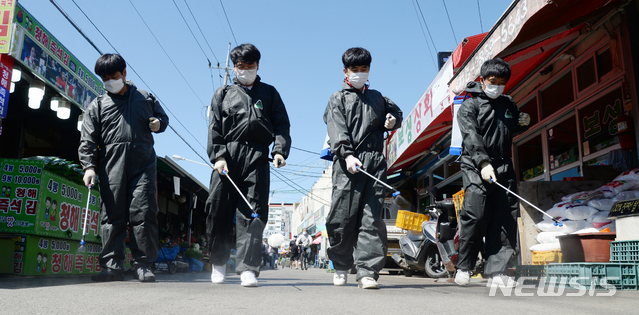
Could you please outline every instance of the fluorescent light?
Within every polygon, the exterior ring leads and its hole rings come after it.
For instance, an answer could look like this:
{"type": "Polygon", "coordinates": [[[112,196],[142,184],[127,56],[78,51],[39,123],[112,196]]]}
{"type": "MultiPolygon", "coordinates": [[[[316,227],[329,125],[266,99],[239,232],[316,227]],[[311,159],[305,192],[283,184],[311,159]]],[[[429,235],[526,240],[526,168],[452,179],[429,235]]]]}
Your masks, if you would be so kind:
{"type": "Polygon", "coordinates": [[[52,99],[51,97],[50,106],[51,110],[56,111],[58,110],[59,104],[59,98],[55,97],[53,97],[52,99]]]}
{"type": "Polygon", "coordinates": [[[28,95],[29,99],[29,107],[33,109],[37,109],[40,107],[40,103],[44,95],[45,88],[45,84],[41,81],[36,79],[33,79],[30,86],[28,95]]]}
{"type": "Polygon", "coordinates": [[[78,116],[77,127],[78,131],[81,131],[82,127],[83,119],[83,114],[81,114],[78,116]]]}
{"type": "Polygon", "coordinates": [[[60,102],[59,100],[59,104],[57,112],[57,117],[64,120],[64,119],[68,119],[70,116],[70,104],[69,102],[65,100],[61,100],[60,102]]]}
{"type": "Polygon", "coordinates": [[[13,82],[11,82],[10,87],[10,93],[13,93],[15,90],[15,83],[13,82]]]}
{"type": "Polygon", "coordinates": [[[13,68],[11,82],[17,82],[21,80],[21,71],[18,69],[13,68]]]}

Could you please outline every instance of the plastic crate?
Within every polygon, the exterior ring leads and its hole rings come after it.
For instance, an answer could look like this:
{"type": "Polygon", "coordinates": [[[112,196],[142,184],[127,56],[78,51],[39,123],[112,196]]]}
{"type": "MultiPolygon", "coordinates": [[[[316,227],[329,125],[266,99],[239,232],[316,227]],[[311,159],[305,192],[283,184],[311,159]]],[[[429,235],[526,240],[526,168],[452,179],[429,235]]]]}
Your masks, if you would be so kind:
{"type": "Polygon", "coordinates": [[[546,283],[557,285],[563,284],[568,285],[572,282],[583,286],[589,289],[594,285],[595,289],[610,290],[606,285],[612,285],[618,290],[639,290],[637,279],[639,266],[638,264],[602,263],[563,263],[561,264],[548,264],[546,267],[546,283]],[[601,280],[605,278],[605,283],[601,280]],[[550,281],[554,278],[553,282],[550,281]]]}
{"type": "Polygon", "coordinates": [[[459,219],[459,213],[461,210],[461,209],[463,202],[464,194],[464,190],[460,190],[460,191],[454,194],[453,195],[453,200],[455,207],[456,214],[459,219]]]}
{"type": "Polygon", "coordinates": [[[639,263],[639,240],[633,240],[631,241],[614,241],[610,243],[610,262],[619,263],[639,263]]]}
{"type": "Polygon", "coordinates": [[[398,210],[395,226],[402,229],[416,231],[421,232],[422,227],[422,223],[429,220],[431,218],[427,215],[421,214],[413,212],[402,210],[398,210]]]}
{"type": "Polygon", "coordinates": [[[545,265],[517,265],[515,271],[515,281],[522,277],[531,278],[536,278],[534,279],[525,279],[523,283],[527,285],[532,284],[538,284],[540,279],[545,279],[545,265]]]}
{"type": "Polygon", "coordinates": [[[562,254],[561,250],[557,249],[558,250],[544,251],[532,251],[532,265],[545,265],[551,263],[559,263],[563,262],[562,254]]]}

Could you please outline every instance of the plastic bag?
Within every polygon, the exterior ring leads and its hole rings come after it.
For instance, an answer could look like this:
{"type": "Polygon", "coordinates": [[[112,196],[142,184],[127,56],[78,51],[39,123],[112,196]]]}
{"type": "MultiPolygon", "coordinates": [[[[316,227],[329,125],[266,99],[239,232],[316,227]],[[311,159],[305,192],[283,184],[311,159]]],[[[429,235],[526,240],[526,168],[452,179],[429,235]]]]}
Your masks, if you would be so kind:
{"type": "Polygon", "coordinates": [[[624,191],[619,193],[613,198],[613,202],[616,201],[621,201],[639,198],[639,191],[637,190],[627,190],[629,191],[624,191]]]}
{"type": "Polygon", "coordinates": [[[588,206],[595,208],[601,211],[608,211],[612,208],[614,201],[615,200],[609,199],[595,199],[597,200],[592,200],[588,202],[588,206]]]}
{"type": "Polygon", "coordinates": [[[546,211],[546,213],[553,217],[558,218],[556,217],[562,218],[566,218],[565,213],[566,207],[572,205],[577,205],[570,202],[561,202],[556,204],[555,203],[554,207],[546,211]]]}
{"type": "Polygon", "coordinates": [[[589,226],[588,222],[584,220],[577,221],[573,221],[569,220],[561,221],[562,226],[555,225],[552,220],[547,220],[549,221],[544,221],[540,222],[535,225],[538,229],[544,232],[562,232],[568,234],[573,232],[584,228],[589,226]]]}
{"type": "Polygon", "coordinates": [[[613,181],[597,189],[603,192],[603,195],[608,198],[614,197],[616,195],[621,192],[629,190],[636,188],[639,182],[635,181],[628,181],[623,180],[619,181],[613,181]]]}
{"type": "Polygon", "coordinates": [[[639,168],[636,168],[629,171],[623,173],[617,176],[614,180],[617,181],[625,180],[628,181],[639,181],[639,168]]]}
{"type": "Polygon", "coordinates": [[[586,206],[580,205],[567,205],[565,212],[565,218],[567,219],[576,221],[581,220],[585,220],[599,212],[597,209],[586,206]]]}
{"type": "Polygon", "coordinates": [[[542,244],[549,243],[554,243],[559,242],[559,241],[556,236],[565,235],[566,235],[566,233],[560,232],[541,232],[536,236],[536,240],[540,243],[542,244]]]}
{"type": "Polygon", "coordinates": [[[589,194],[591,192],[587,191],[581,191],[583,192],[579,192],[564,196],[563,198],[562,196],[562,201],[565,202],[571,202],[573,199],[585,194],[589,194]]]}
{"type": "Polygon", "coordinates": [[[615,219],[608,219],[609,212],[605,211],[606,212],[603,211],[598,214],[592,217],[591,219],[591,223],[595,228],[599,229],[615,221],[613,220],[615,219]]]}
{"type": "Polygon", "coordinates": [[[546,243],[538,244],[534,245],[529,248],[532,251],[548,251],[560,249],[560,243],[556,242],[554,243],[546,243]]]}
{"type": "Polygon", "coordinates": [[[204,266],[204,263],[194,258],[187,258],[186,261],[188,263],[189,267],[189,272],[201,272],[204,266]]]}

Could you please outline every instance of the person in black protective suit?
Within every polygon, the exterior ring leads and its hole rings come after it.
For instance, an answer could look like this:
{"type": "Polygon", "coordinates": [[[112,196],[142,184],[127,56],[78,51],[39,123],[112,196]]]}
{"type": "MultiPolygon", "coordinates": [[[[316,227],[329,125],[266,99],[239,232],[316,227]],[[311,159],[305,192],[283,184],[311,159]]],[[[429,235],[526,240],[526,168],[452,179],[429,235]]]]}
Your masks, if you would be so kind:
{"type": "Polygon", "coordinates": [[[157,172],[153,133],[163,132],[170,121],[156,98],[148,92],[137,88],[130,81],[126,81],[126,63],[119,54],[105,54],[98,59],[95,66],[95,72],[101,77],[108,92],[99,96],[91,102],[84,114],[79,151],[79,157],[85,173],[84,181],[87,186],[95,182],[97,167],[100,180],[101,235],[103,248],[100,257],[101,272],[92,276],[93,281],[106,281],[123,280],[122,271],[125,254],[126,230],[130,229],[130,247],[133,257],[132,264],[137,272],[138,279],[143,282],[154,281],[155,277],[149,268],[158,257],[157,186],[157,172]]]}
{"type": "Polygon", "coordinates": [[[262,234],[268,217],[268,199],[270,175],[268,160],[269,146],[274,142],[272,150],[273,164],[277,167],[283,167],[291,146],[291,139],[289,134],[290,122],[283,102],[275,88],[262,82],[256,73],[259,68],[260,52],[251,44],[243,44],[231,50],[231,57],[236,75],[233,85],[221,87],[214,94],[210,108],[208,153],[215,170],[211,175],[210,193],[206,203],[207,219],[207,235],[209,239],[210,260],[213,265],[211,279],[213,283],[220,284],[225,282],[225,269],[233,243],[233,219],[236,215],[236,271],[241,277],[242,286],[254,287],[258,285],[257,278],[260,272],[262,234]],[[253,213],[232,185],[227,176],[237,185],[254,209],[253,213]]]}
{"type": "Polygon", "coordinates": [[[378,289],[378,273],[383,268],[387,252],[387,234],[382,215],[385,192],[384,186],[363,174],[357,174],[359,167],[382,181],[386,178],[386,160],[382,152],[384,143],[384,132],[401,126],[402,112],[397,105],[377,91],[368,88],[366,84],[372,59],[369,52],[362,48],[350,48],[342,56],[345,77],[341,91],[336,92],[331,96],[324,114],[324,120],[327,125],[331,152],[333,156],[332,193],[331,208],[326,224],[330,244],[328,255],[332,261],[336,271],[333,280],[334,285],[346,285],[348,272],[356,261],[358,286],[367,289],[378,289]]]}
{"type": "Polygon", "coordinates": [[[460,285],[467,285],[470,279],[471,271],[474,270],[478,255],[484,244],[482,240],[485,236],[485,266],[484,273],[490,277],[488,285],[491,285],[494,279],[499,278],[501,284],[510,286],[515,283],[505,275],[509,261],[517,255],[517,231],[518,199],[490,182],[497,181],[512,191],[517,192],[516,177],[511,158],[513,136],[528,129],[530,115],[519,111],[517,106],[510,96],[502,94],[511,73],[509,64],[499,58],[485,61],[480,70],[481,82],[469,82],[465,90],[472,97],[465,100],[459,110],[457,118],[463,139],[462,146],[461,164],[464,192],[463,205],[460,214],[460,245],[455,282],[460,285]]]}

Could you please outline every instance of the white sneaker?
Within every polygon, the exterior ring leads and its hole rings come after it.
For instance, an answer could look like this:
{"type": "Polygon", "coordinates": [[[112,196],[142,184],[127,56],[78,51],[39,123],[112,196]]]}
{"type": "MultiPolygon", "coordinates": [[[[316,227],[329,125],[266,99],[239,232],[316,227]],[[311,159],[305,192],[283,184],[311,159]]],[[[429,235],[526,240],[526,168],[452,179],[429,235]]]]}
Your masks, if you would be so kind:
{"type": "Polygon", "coordinates": [[[347,271],[336,270],[333,278],[333,282],[335,286],[344,286],[347,282],[347,271]]]}
{"type": "Polygon", "coordinates": [[[213,265],[212,271],[211,278],[212,283],[217,284],[221,284],[225,283],[225,277],[226,265],[223,265],[219,266],[213,265]]]}
{"type": "Polygon", "coordinates": [[[358,286],[359,288],[368,289],[379,289],[379,286],[377,282],[374,278],[370,277],[364,277],[358,280],[358,286]]]}
{"type": "Polygon", "coordinates": [[[494,285],[499,287],[502,288],[512,288],[515,286],[515,282],[513,278],[502,274],[499,274],[494,276],[489,279],[486,286],[490,288],[494,285]]]}
{"type": "Polygon", "coordinates": [[[241,274],[241,285],[245,287],[256,287],[258,286],[258,282],[253,271],[243,271],[241,274]]]}
{"type": "Polygon", "coordinates": [[[470,281],[470,273],[469,271],[461,270],[457,270],[454,282],[459,285],[464,286],[468,285],[470,281]]]}

